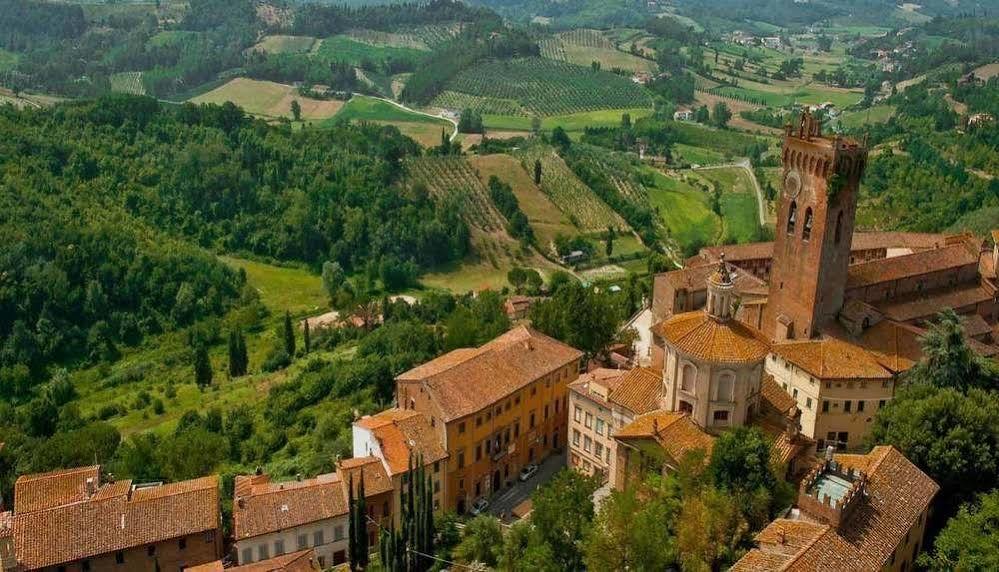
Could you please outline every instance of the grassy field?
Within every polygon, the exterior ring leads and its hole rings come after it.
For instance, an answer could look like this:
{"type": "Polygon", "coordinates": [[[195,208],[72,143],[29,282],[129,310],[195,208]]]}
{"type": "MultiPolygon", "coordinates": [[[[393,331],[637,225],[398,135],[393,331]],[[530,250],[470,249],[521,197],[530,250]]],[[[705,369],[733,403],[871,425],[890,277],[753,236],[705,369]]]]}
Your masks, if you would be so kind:
{"type": "Polygon", "coordinates": [[[513,264],[501,264],[495,266],[485,261],[466,261],[424,275],[421,279],[421,283],[426,287],[442,289],[457,293],[464,293],[489,289],[498,290],[509,286],[507,275],[513,264]]]}
{"type": "Polygon", "coordinates": [[[685,175],[678,177],[668,177],[658,172],[654,172],[654,185],[648,188],[649,200],[651,205],[658,213],[672,238],[683,248],[714,244],[720,229],[720,221],[710,208],[706,193],[696,188],[692,183],[692,178],[685,175]]]}
{"type": "Polygon", "coordinates": [[[193,36],[197,36],[198,32],[183,30],[161,30],[149,38],[148,45],[154,47],[165,47],[178,44],[193,36]]]}
{"type": "Polygon", "coordinates": [[[313,49],[317,41],[315,37],[305,36],[279,35],[267,35],[251,49],[258,51],[275,54],[290,53],[306,53],[313,49]]]}
{"type": "Polygon", "coordinates": [[[690,164],[709,165],[723,163],[727,161],[726,155],[712,149],[679,143],[673,146],[673,154],[675,162],[681,162],[690,164]]]}
{"type": "Polygon", "coordinates": [[[518,159],[506,154],[495,154],[483,156],[471,156],[467,159],[485,185],[493,174],[511,186],[521,208],[527,217],[540,245],[546,247],[558,234],[571,235],[577,231],[570,221],[533,181],[532,176],[522,165],[518,159]]]}
{"type": "MultiPolygon", "coordinates": [[[[625,109],[608,109],[575,113],[546,117],[542,119],[542,130],[549,130],[560,127],[569,132],[581,131],[587,127],[610,127],[620,125],[622,115],[626,113],[630,115],[633,121],[652,114],[653,110],[649,108],[629,108],[625,109]]],[[[483,115],[484,126],[488,129],[530,131],[532,121],[530,117],[522,116],[496,115],[483,115]]]]}
{"type": "Polygon", "coordinates": [[[760,237],[758,207],[752,182],[744,169],[738,168],[726,168],[700,171],[696,174],[707,181],[714,183],[722,190],[721,201],[721,208],[723,228],[719,243],[740,243],[758,241],[760,237]]]}
{"type": "Polygon", "coordinates": [[[452,124],[448,121],[410,112],[392,104],[375,98],[360,95],[356,95],[343,106],[339,113],[328,121],[364,121],[397,127],[402,133],[412,138],[425,147],[440,145],[442,127],[446,134],[450,135],[454,129],[452,124]]]}
{"type": "Polygon", "coordinates": [[[136,95],[145,95],[146,91],[142,79],[142,72],[124,72],[113,74],[110,79],[111,90],[120,93],[126,93],[136,95]]]}
{"type": "Polygon", "coordinates": [[[314,50],[314,57],[328,61],[346,62],[355,65],[359,65],[363,62],[368,61],[378,62],[387,59],[406,59],[417,60],[422,59],[426,52],[419,49],[380,45],[372,45],[344,35],[339,35],[321,40],[321,46],[314,50]]]}
{"type": "Polygon", "coordinates": [[[265,117],[291,117],[291,102],[297,100],[301,107],[302,119],[307,120],[323,120],[334,116],[344,106],[344,102],[336,100],[317,100],[300,96],[293,87],[272,82],[253,80],[245,78],[236,78],[211,91],[190,99],[194,103],[223,103],[227,101],[241,107],[248,113],[265,117]]]}
{"type": "Polygon", "coordinates": [[[883,123],[888,121],[895,113],[895,106],[884,104],[886,105],[876,105],[867,109],[847,112],[843,113],[840,119],[841,125],[845,128],[857,128],[868,124],[883,123]]]}
{"type": "MultiPolygon", "coordinates": [[[[630,79],[605,71],[595,72],[587,68],[543,58],[524,58],[484,63],[462,71],[447,84],[445,91],[479,97],[476,109],[484,114],[499,115],[513,115],[510,102],[516,102],[524,111],[524,115],[555,116],[595,110],[651,107],[651,98],[644,88],[633,83],[630,79]]],[[[435,101],[434,106],[447,107],[447,101],[435,101]]]]}

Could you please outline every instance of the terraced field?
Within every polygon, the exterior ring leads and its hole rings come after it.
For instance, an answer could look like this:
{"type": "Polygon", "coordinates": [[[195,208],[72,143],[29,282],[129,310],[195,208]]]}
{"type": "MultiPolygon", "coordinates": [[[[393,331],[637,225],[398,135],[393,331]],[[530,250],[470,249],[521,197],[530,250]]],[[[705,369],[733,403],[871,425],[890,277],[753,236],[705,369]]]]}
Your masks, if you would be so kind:
{"type": "Polygon", "coordinates": [[[544,145],[534,145],[518,152],[517,156],[525,167],[533,168],[536,159],[540,159],[542,164],[542,172],[541,189],[548,197],[566,216],[574,225],[584,232],[603,232],[609,225],[621,229],[630,229],[629,225],[578,178],[552,148],[544,145]]]}
{"type": "Polygon", "coordinates": [[[136,95],[145,95],[146,91],[142,79],[142,72],[124,72],[113,74],[110,79],[111,90],[114,92],[131,94],[136,95]]]}
{"type": "Polygon", "coordinates": [[[599,62],[604,70],[611,70],[617,68],[634,72],[654,72],[658,68],[654,62],[617,49],[601,32],[595,30],[578,29],[558,34],[539,43],[542,57],[588,67],[595,61],[599,62]]]}
{"type": "MultiPolygon", "coordinates": [[[[547,245],[559,234],[572,235],[577,231],[569,220],[538,186],[534,184],[531,171],[526,170],[517,158],[506,154],[495,154],[482,156],[471,156],[467,159],[485,185],[491,176],[495,176],[510,185],[540,244],[547,245]]],[[[533,163],[527,166],[533,170],[533,163]]]]}
{"type": "Polygon", "coordinates": [[[423,58],[426,53],[425,49],[370,44],[345,35],[338,35],[322,40],[318,48],[313,50],[314,58],[329,61],[345,62],[354,65],[359,65],[368,61],[378,62],[388,59],[410,59],[415,61],[423,58]]]}
{"type": "Polygon", "coordinates": [[[411,186],[419,184],[424,184],[432,196],[438,202],[447,206],[456,206],[461,210],[463,218],[471,225],[486,232],[502,232],[505,226],[505,220],[493,205],[486,188],[469,163],[462,156],[450,156],[446,157],[424,157],[412,159],[405,163],[408,171],[407,184],[411,186]]]}
{"type": "MultiPolygon", "coordinates": [[[[651,107],[651,98],[643,87],[635,84],[628,79],[609,72],[597,72],[567,63],[541,58],[524,58],[507,61],[487,62],[462,72],[448,83],[446,90],[489,100],[494,99],[517,102],[524,110],[525,114],[548,116],[603,109],[651,107]]],[[[484,104],[480,111],[489,113],[484,104]]],[[[443,107],[435,100],[434,106],[443,107]]]]}

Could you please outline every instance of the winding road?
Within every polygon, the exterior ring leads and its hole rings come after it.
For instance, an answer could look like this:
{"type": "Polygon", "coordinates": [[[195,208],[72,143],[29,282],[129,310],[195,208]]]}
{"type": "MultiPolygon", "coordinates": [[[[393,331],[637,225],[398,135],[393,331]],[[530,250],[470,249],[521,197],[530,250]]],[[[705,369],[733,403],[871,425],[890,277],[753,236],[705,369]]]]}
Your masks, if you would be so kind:
{"type": "Polygon", "coordinates": [[[449,142],[453,142],[458,133],[458,121],[446,116],[442,114],[436,115],[413,109],[393,100],[386,98],[368,95],[365,95],[365,97],[382,101],[388,103],[408,112],[424,116],[447,121],[453,125],[454,129],[449,138],[449,142]]]}

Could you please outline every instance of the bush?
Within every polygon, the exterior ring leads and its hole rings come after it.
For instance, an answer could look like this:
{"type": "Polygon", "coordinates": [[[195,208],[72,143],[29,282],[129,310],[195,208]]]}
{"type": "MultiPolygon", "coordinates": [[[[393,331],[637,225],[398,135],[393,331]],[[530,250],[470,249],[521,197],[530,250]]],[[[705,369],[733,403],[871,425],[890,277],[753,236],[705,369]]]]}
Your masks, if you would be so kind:
{"type": "Polygon", "coordinates": [[[291,358],[284,347],[275,347],[266,357],[261,367],[264,372],[273,372],[288,367],[291,363],[291,358]]]}

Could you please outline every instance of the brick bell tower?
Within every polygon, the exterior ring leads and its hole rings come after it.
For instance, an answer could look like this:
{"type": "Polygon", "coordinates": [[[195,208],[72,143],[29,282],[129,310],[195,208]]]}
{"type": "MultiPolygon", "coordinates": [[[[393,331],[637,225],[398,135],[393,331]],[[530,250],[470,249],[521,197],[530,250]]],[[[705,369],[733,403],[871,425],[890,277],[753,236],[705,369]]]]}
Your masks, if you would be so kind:
{"type": "Polygon", "coordinates": [[[817,336],[822,328],[836,317],[843,304],[855,219],[859,182],[866,164],[867,152],[864,145],[838,135],[830,138],[822,135],[820,121],[805,110],[796,125],[786,125],[782,156],[782,186],[775,230],[775,242],[768,300],[763,319],[764,330],[773,340],[807,339],[817,336]]]}

